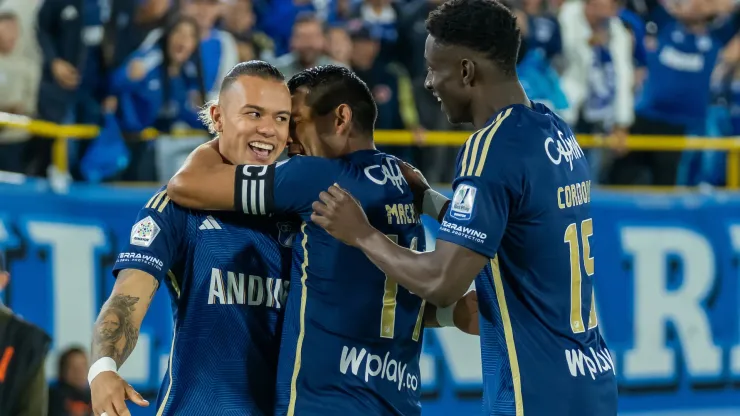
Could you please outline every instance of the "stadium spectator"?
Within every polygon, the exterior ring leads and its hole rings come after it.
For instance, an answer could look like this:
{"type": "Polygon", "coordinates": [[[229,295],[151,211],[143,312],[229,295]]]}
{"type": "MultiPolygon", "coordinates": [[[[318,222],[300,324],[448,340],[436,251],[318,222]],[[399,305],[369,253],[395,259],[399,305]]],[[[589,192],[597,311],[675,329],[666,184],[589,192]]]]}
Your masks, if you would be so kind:
{"type": "MultiPolygon", "coordinates": [[[[423,142],[423,132],[419,125],[418,111],[414,99],[412,84],[407,72],[403,66],[395,62],[390,63],[377,59],[381,48],[381,41],[373,36],[371,27],[363,26],[351,33],[353,43],[352,50],[352,68],[358,77],[366,83],[372,94],[377,106],[378,114],[375,127],[381,130],[410,130],[414,132],[416,140],[419,144],[423,142]]],[[[379,147],[382,151],[393,154],[410,163],[416,164],[414,147],[406,146],[395,146],[391,148],[379,147]]]]}
{"type": "MultiPolygon", "coordinates": [[[[39,328],[19,318],[0,302],[0,360],[3,364],[0,368],[0,415],[25,416],[43,416],[47,414],[48,396],[48,390],[45,378],[45,359],[50,343],[50,338],[39,328]]],[[[10,275],[6,267],[4,254],[0,251],[0,293],[6,288],[9,282],[10,275]]]]}
{"type": "Polygon", "coordinates": [[[351,66],[352,50],[352,42],[348,33],[343,26],[335,26],[329,28],[327,32],[327,43],[326,52],[329,57],[347,67],[351,66]]]}
{"type": "Polygon", "coordinates": [[[380,49],[377,60],[388,62],[397,60],[398,56],[399,21],[399,17],[401,10],[400,2],[388,0],[365,0],[353,11],[353,17],[360,20],[362,25],[367,27],[373,37],[379,40],[380,44],[380,49]]]}
{"type": "MultiPolygon", "coordinates": [[[[562,112],[564,119],[572,126],[577,133],[610,135],[618,152],[623,151],[628,131],[634,120],[634,75],[632,37],[618,16],[618,0],[588,0],[584,2],[567,2],[560,10],[559,17],[562,29],[564,57],[563,61],[562,86],[569,103],[569,109],[562,112]]],[[[598,180],[601,169],[601,152],[596,150],[590,152],[589,160],[594,171],[594,179],[598,180]]]]}
{"type": "MultiPolygon", "coordinates": [[[[43,66],[42,79],[39,90],[38,113],[42,119],[61,124],[97,124],[101,118],[101,102],[105,94],[107,73],[112,66],[116,52],[115,41],[119,36],[115,33],[122,22],[131,18],[133,10],[127,0],[112,0],[104,2],[96,0],[45,0],[38,12],[38,41],[43,54],[43,66]]],[[[68,149],[72,171],[76,173],[77,163],[84,153],[89,142],[72,142],[68,149]]],[[[41,147],[50,161],[50,142],[44,141],[41,147]]]]}
{"type": "Polygon", "coordinates": [[[562,41],[560,23],[555,15],[550,13],[547,2],[543,0],[522,0],[522,9],[526,22],[527,31],[522,33],[522,42],[527,44],[528,51],[541,50],[547,59],[551,60],[558,56],[562,51],[562,41]]]}
{"type": "Polygon", "coordinates": [[[275,66],[288,78],[305,69],[317,66],[332,64],[341,65],[325,54],[325,48],[326,40],[322,21],[314,14],[310,13],[306,13],[298,16],[293,27],[293,31],[290,42],[291,52],[279,57],[275,62],[275,66]]]}
{"type": "MultiPolygon", "coordinates": [[[[203,70],[200,66],[199,39],[199,27],[195,20],[186,16],[173,16],[164,29],[157,43],[152,45],[145,43],[129,58],[125,64],[113,73],[110,90],[117,99],[117,107],[120,127],[123,131],[136,132],[152,127],[164,132],[169,132],[176,123],[185,123],[192,128],[203,128],[197,114],[203,102],[202,98],[206,93],[203,70]]],[[[129,180],[155,180],[154,149],[152,142],[142,142],[131,143],[132,160],[123,178],[129,180]]]]}
{"type": "Polygon", "coordinates": [[[235,0],[228,4],[222,19],[222,23],[223,29],[229,32],[235,37],[239,51],[239,61],[243,62],[255,59],[259,59],[268,61],[275,59],[274,42],[269,36],[262,32],[255,29],[255,15],[252,4],[252,0],[235,0]]]}
{"type": "Polygon", "coordinates": [[[79,347],[69,347],[61,354],[58,361],[58,382],[50,386],[49,393],[49,416],[92,416],[90,389],[87,380],[88,358],[85,350],[79,347]]]}
{"type": "Polygon", "coordinates": [[[218,96],[219,86],[226,73],[238,63],[238,51],[236,42],[230,33],[215,27],[217,21],[223,14],[226,0],[182,0],[182,13],[191,17],[197,21],[201,40],[200,48],[204,82],[207,95],[204,100],[212,99],[218,96]]]}
{"type": "MultiPolygon", "coordinates": [[[[670,2],[663,4],[652,4],[650,9],[646,10],[647,32],[644,40],[647,56],[647,76],[635,108],[637,116],[632,129],[633,134],[684,136],[688,134],[704,134],[707,111],[710,101],[710,78],[720,51],[740,29],[740,17],[736,14],[713,19],[713,15],[718,11],[713,2],[702,0],[687,0],[682,2],[670,2]]],[[[616,184],[637,184],[676,185],[677,169],[681,155],[677,152],[656,152],[634,151],[616,160],[609,176],[609,182],[616,184]]]]}
{"type": "MultiPolygon", "coordinates": [[[[27,98],[36,96],[40,74],[36,66],[30,65],[30,60],[20,55],[17,49],[17,42],[20,35],[20,26],[19,17],[13,12],[0,9],[0,91],[0,111],[18,115],[34,116],[36,106],[34,101],[27,98]]],[[[9,128],[0,131],[0,170],[16,172],[22,172],[25,168],[24,153],[30,136],[26,130],[9,128]]]]}

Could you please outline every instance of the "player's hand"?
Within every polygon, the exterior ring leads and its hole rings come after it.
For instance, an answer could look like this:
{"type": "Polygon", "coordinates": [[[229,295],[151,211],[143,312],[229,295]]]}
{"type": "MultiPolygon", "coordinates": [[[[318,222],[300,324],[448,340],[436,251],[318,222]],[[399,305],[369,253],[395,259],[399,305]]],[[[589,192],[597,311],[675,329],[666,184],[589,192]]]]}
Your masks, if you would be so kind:
{"type": "Polygon", "coordinates": [[[319,196],[320,201],[312,203],[313,212],[310,217],[312,221],[323,228],[335,238],[351,246],[356,246],[359,240],[372,233],[373,228],[369,223],[365,213],[360,205],[351,194],[334,184],[325,192],[321,192],[319,196]]]}
{"type": "Polygon", "coordinates": [[[421,172],[409,163],[398,159],[398,165],[404,178],[409,185],[414,197],[414,204],[416,209],[419,213],[423,212],[422,206],[423,204],[424,193],[431,188],[427,181],[421,172]]]}
{"type": "Polygon", "coordinates": [[[474,290],[469,292],[458,301],[453,312],[453,321],[456,327],[462,331],[471,335],[479,335],[479,313],[477,292],[474,290]]]}
{"type": "Polygon", "coordinates": [[[124,400],[129,400],[142,407],[146,407],[150,404],[129,384],[116,373],[111,371],[106,371],[97,375],[93,380],[91,384],[92,407],[95,415],[98,416],[105,412],[108,416],[129,416],[130,414],[124,400]]]}

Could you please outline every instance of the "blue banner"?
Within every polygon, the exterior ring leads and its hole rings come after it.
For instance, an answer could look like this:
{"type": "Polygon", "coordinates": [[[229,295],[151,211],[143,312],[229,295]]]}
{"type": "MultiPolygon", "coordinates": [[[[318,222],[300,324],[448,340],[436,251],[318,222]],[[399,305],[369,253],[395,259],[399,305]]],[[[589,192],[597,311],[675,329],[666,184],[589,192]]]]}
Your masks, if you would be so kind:
{"type": "MultiPolygon", "coordinates": [[[[740,413],[740,194],[689,195],[667,194],[631,195],[594,191],[592,200],[594,224],[592,252],[596,260],[596,293],[600,327],[610,345],[620,385],[620,411],[625,414],[654,414],[657,410],[692,411],[696,414],[740,413]]],[[[97,186],[76,186],[66,195],[51,194],[42,181],[18,185],[0,184],[0,249],[7,253],[13,282],[4,294],[6,303],[18,313],[47,330],[54,340],[54,349],[48,362],[51,377],[58,352],[71,344],[90,345],[92,325],[114,282],[110,271],[117,252],[126,245],[136,214],[155,190],[97,186]]],[[[448,328],[426,331],[422,366],[425,415],[480,414],[481,365],[478,339],[448,328]]],[[[138,345],[120,373],[140,391],[156,391],[166,368],[172,329],[172,322],[167,292],[159,291],[144,321],[138,345]]],[[[433,241],[436,225],[428,221],[429,239],[433,241]]],[[[133,414],[154,415],[153,408],[133,414]]]]}

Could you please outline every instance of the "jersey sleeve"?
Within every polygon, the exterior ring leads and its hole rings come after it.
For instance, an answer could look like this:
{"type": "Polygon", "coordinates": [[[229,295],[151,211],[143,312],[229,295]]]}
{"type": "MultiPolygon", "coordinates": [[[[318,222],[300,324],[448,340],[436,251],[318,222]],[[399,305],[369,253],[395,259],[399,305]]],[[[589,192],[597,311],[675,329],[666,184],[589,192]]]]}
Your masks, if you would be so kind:
{"type": "MultiPolygon", "coordinates": [[[[504,233],[512,204],[516,199],[516,167],[501,155],[507,153],[488,148],[485,143],[486,139],[490,142],[492,135],[486,135],[490,137],[481,137],[479,145],[467,144],[462,159],[458,163],[458,175],[453,184],[453,197],[446,214],[440,225],[438,239],[450,242],[464,247],[490,258],[495,256],[504,233]]],[[[469,141],[474,143],[476,139],[475,133],[469,141]]],[[[482,132],[487,133],[485,128],[482,132]]]]}
{"type": "Polygon", "coordinates": [[[295,156],[288,160],[269,165],[241,165],[237,167],[235,182],[235,209],[249,215],[292,214],[302,214],[310,211],[312,203],[318,199],[319,193],[332,184],[333,165],[328,159],[306,156],[295,156]]]}
{"type": "Polygon", "coordinates": [[[113,269],[114,277],[123,269],[133,269],[143,271],[150,274],[160,281],[165,277],[175,261],[177,261],[179,252],[184,239],[187,219],[187,211],[170,200],[166,193],[166,189],[162,189],[152,197],[140,211],[136,221],[131,230],[128,245],[118,256],[113,269]]]}

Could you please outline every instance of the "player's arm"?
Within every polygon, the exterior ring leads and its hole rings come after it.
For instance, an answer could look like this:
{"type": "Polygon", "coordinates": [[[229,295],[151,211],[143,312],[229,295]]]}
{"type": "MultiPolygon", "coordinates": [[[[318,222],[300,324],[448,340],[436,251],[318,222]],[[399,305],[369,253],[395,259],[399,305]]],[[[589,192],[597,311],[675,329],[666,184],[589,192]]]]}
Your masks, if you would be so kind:
{"type": "Polygon", "coordinates": [[[264,215],[276,213],[298,213],[309,209],[316,193],[330,183],[333,170],[332,165],[327,159],[312,157],[294,157],[286,161],[268,165],[228,165],[221,157],[217,149],[217,141],[214,140],[201,146],[192,153],[178,173],[168,182],[168,193],[174,202],[185,207],[202,210],[233,210],[251,215],[264,215]]]}
{"type": "Polygon", "coordinates": [[[455,327],[462,331],[471,335],[479,335],[479,316],[477,292],[472,290],[452,305],[445,308],[439,308],[431,304],[426,304],[424,311],[424,319],[425,327],[455,327]]]}
{"type": "Polygon", "coordinates": [[[184,207],[201,210],[234,210],[235,195],[234,188],[237,166],[226,163],[218,150],[218,139],[214,139],[196,148],[189,156],[181,168],[170,180],[167,186],[168,194],[173,201],[184,207]]]}
{"type": "Polygon", "coordinates": [[[135,348],[142,322],[158,287],[177,258],[184,237],[187,216],[186,211],[172,203],[167,192],[163,189],[152,197],[141,211],[131,231],[129,245],[119,254],[113,270],[117,278],[111,294],[103,306],[94,326],[91,352],[93,364],[88,375],[92,396],[92,406],[96,415],[106,412],[109,416],[129,414],[124,400],[130,400],[141,407],[149,405],[117,372],[135,348]]]}

